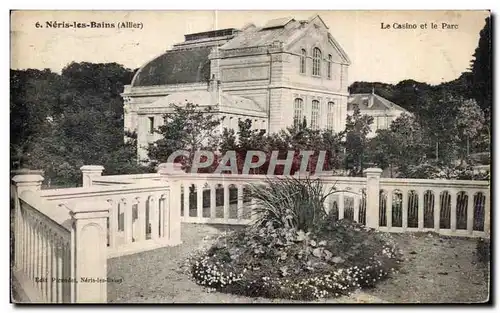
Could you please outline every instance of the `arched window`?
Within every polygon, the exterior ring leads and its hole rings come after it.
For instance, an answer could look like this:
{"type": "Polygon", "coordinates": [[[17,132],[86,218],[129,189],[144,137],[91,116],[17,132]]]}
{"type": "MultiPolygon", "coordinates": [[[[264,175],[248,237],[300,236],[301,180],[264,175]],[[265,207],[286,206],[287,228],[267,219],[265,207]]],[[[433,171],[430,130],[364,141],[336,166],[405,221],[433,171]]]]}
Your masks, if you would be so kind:
{"type": "Polygon", "coordinates": [[[303,113],[304,109],[303,104],[303,100],[299,98],[296,98],[294,102],[294,125],[295,127],[299,126],[303,119],[304,114],[303,113]]]}
{"type": "Polygon", "coordinates": [[[327,127],[330,131],[331,130],[333,129],[334,121],[334,109],[335,103],[333,102],[328,102],[328,106],[327,121],[327,127]]]}
{"type": "Polygon", "coordinates": [[[306,74],[306,55],[307,53],[305,49],[303,49],[301,50],[300,63],[300,73],[306,74]]]}
{"type": "Polygon", "coordinates": [[[318,48],[314,48],[313,51],[313,68],[312,75],[316,76],[320,76],[321,74],[321,50],[318,48]]]}
{"type": "Polygon", "coordinates": [[[311,121],[311,129],[315,130],[319,128],[319,101],[317,100],[313,100],[312,102],[311,121]]]}
{"type": "Polygon", "coordinates": [[[327,73],[328,79],[331,79],[332,77],[332,56],[330,53],[328,56],[327,73]]]}

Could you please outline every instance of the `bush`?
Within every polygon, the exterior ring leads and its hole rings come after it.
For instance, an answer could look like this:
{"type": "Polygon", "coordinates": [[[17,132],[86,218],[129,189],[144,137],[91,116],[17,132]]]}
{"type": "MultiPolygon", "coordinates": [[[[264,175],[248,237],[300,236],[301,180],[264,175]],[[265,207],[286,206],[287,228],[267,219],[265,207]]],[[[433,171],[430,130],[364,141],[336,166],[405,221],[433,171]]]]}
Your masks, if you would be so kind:
{"type": "Polygon", "coordinates": [[[425,163],[414,166],[410,166],[408,170],[404,177],[411,178],[434,179],[468,180],[490,180],[490,175],[489,171],[485,172],[475,172],[472,163],[468,163],[464,165],[451,166],[439,164],[428,163],[425,163]]]}
{"type": "Polygon", "coordinates": [[[259,199],[258,212],[262,215],[254,225],[228,234],[217,239],[214,245],[189,259],[188,262],[190,275],[196,283],[214,290],[253,297],[281,298],[303,300],[307,300],[344,295],[358,288],[372,287],[398,269],[401,259],[401,255],[389,234],[377,232],[360,224],[345,220],[336,221],[332,210],[327,214],[323,208],[324,195],[316,182],[308,180],[287,179],[278,181],[267,187],[254,187],[254,193],[259,199]]]}
{"type": "Polygon", "coordinates": [[[376,232],[361,225],[343,220],[331,225],[332,230],[324,228],[320,231],[306,233],[292,228],[274,228],[271,223],[261,229],[249,228],[222,237],[203,255],[191,260],[191,274],[197,284],[220,291],[254,297],[281,298],[307,300],[344,295],[356,289],[371,287],[397,269],[400,261],[400,255],[395,246],[385,234],[376,232]]]}
{"type": "Polygon", "coordinates": [[[256,227],[261,227],[270,223],[275,227],[293,228],[308,231],[317,225],[317,223],[323,219],[326,214],[324,203],[327,197],[336,191],[333,186],[325,195],[323,192],[323,184],[318,180],[312,180],[309,178],[301,179],[293,178],[268,180],[266,185],[250,185],[251,194],[257,203],[253,213],[257,216],[255,224],[256,227]]]}

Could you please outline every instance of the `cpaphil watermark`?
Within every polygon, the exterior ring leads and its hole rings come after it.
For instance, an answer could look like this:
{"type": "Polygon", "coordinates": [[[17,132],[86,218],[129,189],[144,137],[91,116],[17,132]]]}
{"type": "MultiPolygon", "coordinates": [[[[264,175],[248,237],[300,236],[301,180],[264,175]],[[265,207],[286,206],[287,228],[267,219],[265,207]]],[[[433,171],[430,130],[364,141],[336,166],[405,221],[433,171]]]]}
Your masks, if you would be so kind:
{"type": "MultiPolygon", "coordinates": [[[[276,151],[267,152],[256,150],[251,150],[247,151],[240,171],[241,159],[238,161],[241,156],[237,151],[228,151],[222,155],[217,155],[217,162],[214,152],[205,150],[199,150],[194,153],[191,164],[190,173],[197,173],[201,170],[214,166],[214,163],[217,163],[214,174],[220,174],[224,173],[231,174],[248,174],[253,170],[260,169],[263,165],[267,165],[267,175],[274,175],[278,166],[283,167],[282,175],[291,175],[293,165],[297,166],[297,161],[300,167],[298,171],[300,175],[319,175],[329,172],[324,170],[327,151],[300,150],[276,151]],[[285,153],[287,158],[279,159],[280,155],[285,153]]],[[[186,150],[177,150],[168,156],[167,163],[174,163],[180,156],[188,160],[192,154],[186,150]]]]}

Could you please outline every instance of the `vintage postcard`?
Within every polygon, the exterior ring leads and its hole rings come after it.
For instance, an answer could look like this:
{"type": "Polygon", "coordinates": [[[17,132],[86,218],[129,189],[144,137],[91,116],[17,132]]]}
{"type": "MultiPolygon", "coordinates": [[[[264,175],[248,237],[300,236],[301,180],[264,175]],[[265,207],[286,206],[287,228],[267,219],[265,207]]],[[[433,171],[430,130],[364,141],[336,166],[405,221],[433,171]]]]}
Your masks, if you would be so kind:
{"type": "Polygon", "coordinates": [[[11,11],[10,81],[11,303],[388,303],[491,303],[490,278],[491,190],[492,27],[490,11],[15,11],[11,11]]]}

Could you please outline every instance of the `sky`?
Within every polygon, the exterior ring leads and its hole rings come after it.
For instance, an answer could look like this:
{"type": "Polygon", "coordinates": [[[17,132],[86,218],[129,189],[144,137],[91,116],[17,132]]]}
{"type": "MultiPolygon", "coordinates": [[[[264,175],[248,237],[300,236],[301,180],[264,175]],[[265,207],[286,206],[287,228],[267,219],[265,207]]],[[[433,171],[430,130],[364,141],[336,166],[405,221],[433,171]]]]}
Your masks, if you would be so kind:
{"type": "Polygon", "coordinates": [[[14,11],[11,15],[11,69],[46,68],[58,72],[72,61],[98,63],[115,62],[132,69],[139,67],[183,40],[185,34],[225,28],[240,28],[249,22],[262,27],[268,20],[289,16],[299,19],[306,19],[318,13],[329,28],[330,32],[348,54],[352,63],[349,69],[349,83],[356,81],[376,81],[388,83],[396,83],[405,79],[411,79],[432,84],[437,84],[455,79],[468,68],[479,39],[479,32],[484,26],[488,11],[211,11],[14,11]],[[142,23],[142,29],[92,28],[36,28],[37,21],[43,26],[48,22],[110,23],[129,22],[142,23]],[[404,24],[415,24],[417,29],[393,28],[404,24]],[[456,26],[443,29],[443,23],[456,26]],[[432,30],[431,23],[435,23],[438,27],[432,30]]]}

